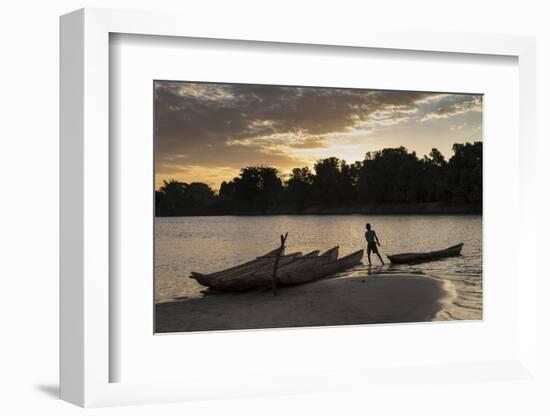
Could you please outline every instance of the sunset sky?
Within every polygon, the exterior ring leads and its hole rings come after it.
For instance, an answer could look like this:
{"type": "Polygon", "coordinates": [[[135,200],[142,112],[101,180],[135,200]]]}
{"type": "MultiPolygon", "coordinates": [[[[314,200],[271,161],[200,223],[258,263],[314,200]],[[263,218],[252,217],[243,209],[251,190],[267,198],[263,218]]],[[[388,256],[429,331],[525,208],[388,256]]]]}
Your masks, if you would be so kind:
{"type": "Polygon", "coordinates": [[[351,163],[363,159],[366,152],[389,147],[403,146],[416,152],[420,158],[436,146],[447,158],[452,155],[451,144],[482,140],[482,99],[481,95],[432,93],[403,91],[273,86],[260,85],[201,83],[155,81],[156,135],[156,187],[171,178],[184,182],[206,182],[217,192],[221,182],[237,176],[241,168],[248,166],[273,166],[285,175],[295,167],[312,166],[317,159],[334,156],[351,163]]]}

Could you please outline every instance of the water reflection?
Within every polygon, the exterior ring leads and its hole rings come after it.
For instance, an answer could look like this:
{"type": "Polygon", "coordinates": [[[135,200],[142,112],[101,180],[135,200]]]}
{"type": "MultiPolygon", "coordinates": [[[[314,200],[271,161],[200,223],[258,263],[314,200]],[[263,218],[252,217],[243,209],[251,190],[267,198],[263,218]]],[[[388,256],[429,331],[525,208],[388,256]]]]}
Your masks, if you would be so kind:
{"type": "Polygon", "coordinates": [[[457,287],[458,299],[442,314],[441,319],[477,319],[481,318],[482,298],[482,221],[480,216],[374,216],[352,215],[325,215],[327,216],[183,217],[157,218],[155,224],[155,243],[156,247],[155,270],[155,297],[157,302],[186,298],[190,299],[204,297],[204,288],[188,277],[191,271],[212,272],[249,260],[276,247],[280,234],[289,231],[288,250],[306,252],[316,249],[325,250],[336,245],[340,245],[340,257],[367,246],[364,240],[364,223],[370,222],[380,238],[382,256],[403,252],[426,251],[445,248],[460,242],[465,243],[461,256],[411,265],[380,265],[376,256],[372,257],[373,266],[362,265],[337,276],[339,277],[393,273],[419,273],[431,275],[451,282],[457,287]]]}

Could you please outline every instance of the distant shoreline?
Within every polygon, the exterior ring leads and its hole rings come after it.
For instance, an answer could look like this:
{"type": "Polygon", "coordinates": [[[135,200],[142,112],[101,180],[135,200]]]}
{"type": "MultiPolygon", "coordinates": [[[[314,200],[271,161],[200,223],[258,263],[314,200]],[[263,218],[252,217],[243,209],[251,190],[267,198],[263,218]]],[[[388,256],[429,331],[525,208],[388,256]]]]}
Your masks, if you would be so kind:
{"type": "Polygon", "coordinates": [[[157,217],[175,217],[198,216],[261,216],[284,215],[482,215],[482,207],[479,205],[457,205],[437,203],[422,203],[418,204],[394,204],[366,205],[350,207],[334,207],[318,206],[310,207],[300,210],[292,208],[279,207],[267,209],[262,211],[258,210],[228,210],[212,209],[190,210],[187,212],[176,212],[168,214],[154,215],[157,217]]]}

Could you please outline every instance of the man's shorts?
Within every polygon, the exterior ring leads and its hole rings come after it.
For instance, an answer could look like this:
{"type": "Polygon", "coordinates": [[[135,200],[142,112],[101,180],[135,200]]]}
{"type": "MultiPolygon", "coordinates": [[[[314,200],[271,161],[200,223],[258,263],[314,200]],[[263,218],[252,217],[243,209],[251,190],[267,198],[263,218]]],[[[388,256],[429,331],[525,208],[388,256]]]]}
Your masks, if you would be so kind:
{"type": "Polygon", "coordinates": [[[367,248],[367,252],[369,255],[372,251],[373,252],[376,254],[380,253],[378,251],[377,244],[374,242],[368,242],[367,248]]]}

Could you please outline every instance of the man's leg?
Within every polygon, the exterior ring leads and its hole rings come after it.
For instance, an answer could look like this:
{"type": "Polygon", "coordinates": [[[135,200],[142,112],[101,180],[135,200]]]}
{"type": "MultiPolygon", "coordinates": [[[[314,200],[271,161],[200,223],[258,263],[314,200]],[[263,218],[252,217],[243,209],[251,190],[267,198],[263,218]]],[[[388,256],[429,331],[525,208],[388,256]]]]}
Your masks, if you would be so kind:
{"type": "Polygon", "coordinates": [[[371,250],[369,249],[367,249],[367,254],[369,266],[371,266],[371,250]]]}
{"type": "Polygon", "coordinates": [[[377,251],[376,253],[380,260],[383,265],[385,264],[379,252],[377,251]]]}

